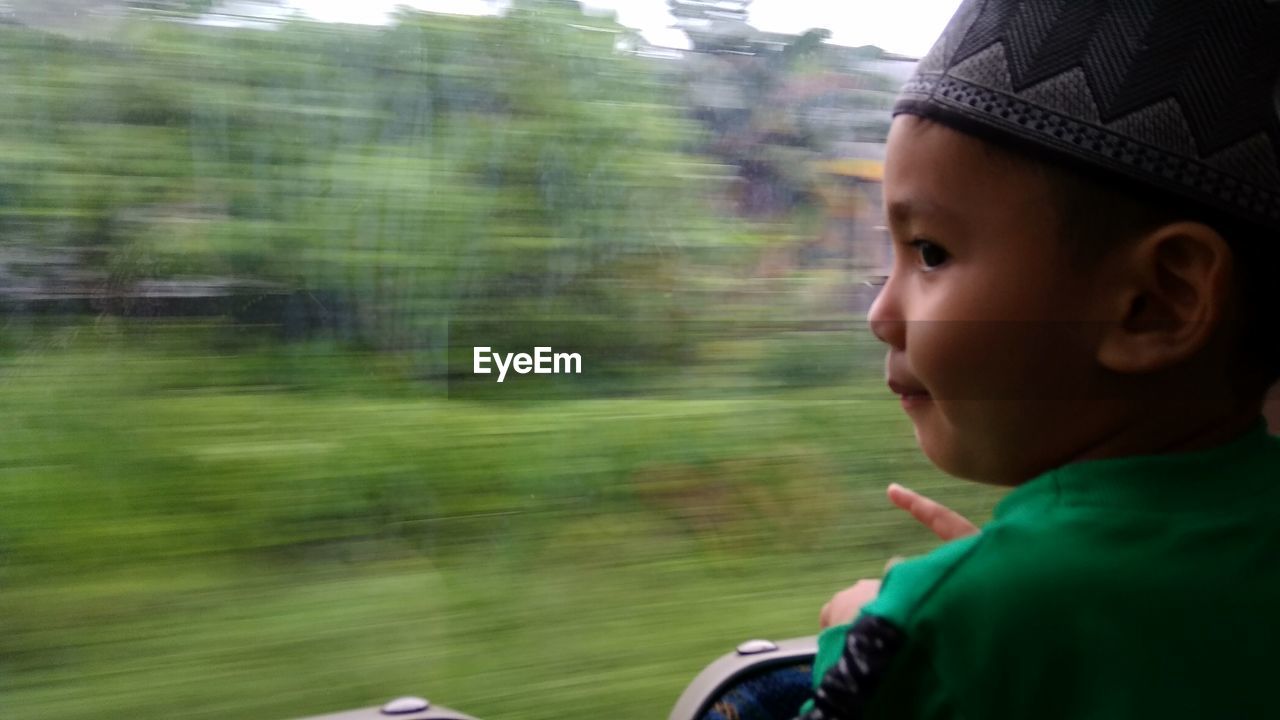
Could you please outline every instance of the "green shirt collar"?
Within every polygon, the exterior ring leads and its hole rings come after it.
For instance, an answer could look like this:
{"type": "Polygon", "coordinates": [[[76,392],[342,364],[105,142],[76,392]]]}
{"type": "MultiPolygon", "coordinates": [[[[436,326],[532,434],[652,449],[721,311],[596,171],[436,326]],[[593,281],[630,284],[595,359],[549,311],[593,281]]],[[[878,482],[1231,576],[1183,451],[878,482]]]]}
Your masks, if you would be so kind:
{"type": "Polygon", "coordinates": [[[1280,487],[1280,439],[1268,434],[1265,420],[1261,417],[1248,431],[1228,443],[1199,451],[1081,461],[1047,471],[1011,491],[996,507],[994,517],[998,519],[1047,504],[1134,507],[1153,512],[1187,510],[1211,511],[1215,508],[1251,503],[1261,494],[1280,487]]]}

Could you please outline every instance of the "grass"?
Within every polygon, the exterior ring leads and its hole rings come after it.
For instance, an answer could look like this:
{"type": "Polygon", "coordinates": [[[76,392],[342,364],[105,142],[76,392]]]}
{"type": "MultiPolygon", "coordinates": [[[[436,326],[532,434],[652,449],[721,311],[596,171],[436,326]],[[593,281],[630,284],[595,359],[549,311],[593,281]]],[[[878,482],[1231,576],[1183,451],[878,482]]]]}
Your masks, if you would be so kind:
{"type": "Polygon", "coordinates": [[[882,500],[883,486],[894,480],[923,489],[981,518],[996,495],[943,478],[917,453],[907,421],[873,376],[764,392],[507,403],[452,401],[397,378],[395,358],[343,354],[330,349],[209,351],[191,329],[147,335],[145,343],[111,329],[60,330],[7,355],[0,366],[0,583],[0,687],[6,714],[30,718],[90,715],[105,717],[289,718],[362,706],[410,692],[488,718],[661,717],[701,666],[745,638],[812,634],[818,606],[857,577],[875,575],[889,555],[925,551],[932,539],[882,500]]]}

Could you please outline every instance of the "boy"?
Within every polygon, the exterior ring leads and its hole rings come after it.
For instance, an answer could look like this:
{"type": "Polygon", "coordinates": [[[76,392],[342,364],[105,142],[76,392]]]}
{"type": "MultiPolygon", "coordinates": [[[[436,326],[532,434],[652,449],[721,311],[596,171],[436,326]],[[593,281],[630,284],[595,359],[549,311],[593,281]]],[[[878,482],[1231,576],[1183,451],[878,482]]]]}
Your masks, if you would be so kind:
{"type": "Polygon", "coordinates": [[[881,586],[865,580],[824,608],[825,630],[815,665],[815,694],[803,718],[1280,718],[1280,694],[1270,688],[1280,647],[1280,440],[1267,435],[1260,413],[1264,394],[1280,373],[1271,275],[1280,265],[1280,1],[1258,0],[966,0],[895,105],[883,189],[895,251],[893,271],[868,317],[872,332],[887,345],[887,382],[912,420],[921,450],[943,471],[962,478],[1014,487],[982,530],[895,485],[889,495],[951,541],[929,555],[895,565],[881,586]]]}

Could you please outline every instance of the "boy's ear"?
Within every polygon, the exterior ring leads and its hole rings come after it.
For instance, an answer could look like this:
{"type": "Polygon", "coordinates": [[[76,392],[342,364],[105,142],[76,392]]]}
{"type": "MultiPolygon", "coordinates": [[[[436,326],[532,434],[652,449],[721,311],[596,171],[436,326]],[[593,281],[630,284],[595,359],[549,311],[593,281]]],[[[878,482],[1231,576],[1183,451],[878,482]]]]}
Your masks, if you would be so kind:
{"type": "Polygon", "coordinates": [[[1097,352],[1098,361],[1113,372],[1138,373],[1155,371],[1184,361],[1203,348],[1224,320],[1231,291],[1232,253],[1224,238],[1213,228],[1198,222],[1177,222],[1159,227],[1114,256],[1111,315],[1097,352]]]}

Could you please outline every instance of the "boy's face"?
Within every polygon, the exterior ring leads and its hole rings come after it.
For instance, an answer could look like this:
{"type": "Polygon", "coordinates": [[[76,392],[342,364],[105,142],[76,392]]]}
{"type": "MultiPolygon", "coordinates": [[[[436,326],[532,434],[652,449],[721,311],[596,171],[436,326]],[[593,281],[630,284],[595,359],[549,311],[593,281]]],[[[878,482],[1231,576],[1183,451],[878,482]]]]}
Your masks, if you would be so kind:
{"type": "Polygon", "coordinates": [[[1088,323],[1091,279],[1071,269],[1047,181],[1030,166],[994,154],[977,139],[907,114],[895,118],[888,140],[883,191],[894,250],[893,271],[869,313],[870,328],[887,346],[887,377],[915,426],[917,440],[932,463],[951,475],[998,484],[1014,485],[1068,461],[1097,434],[1096,409],[1087,402],[1097,395],[1096,329],[1088,323]]]}

